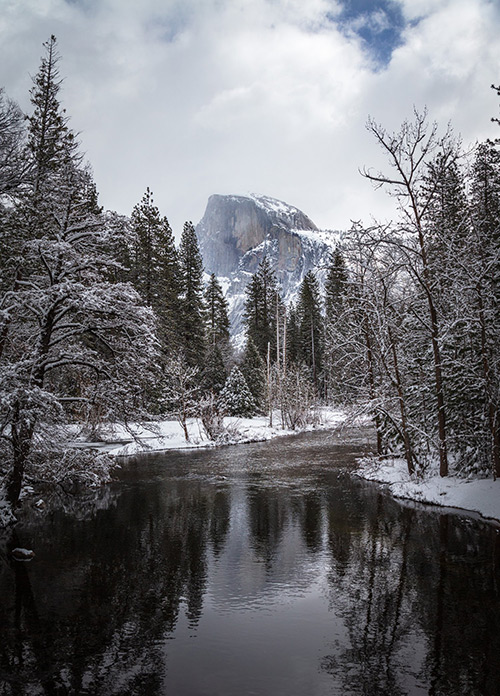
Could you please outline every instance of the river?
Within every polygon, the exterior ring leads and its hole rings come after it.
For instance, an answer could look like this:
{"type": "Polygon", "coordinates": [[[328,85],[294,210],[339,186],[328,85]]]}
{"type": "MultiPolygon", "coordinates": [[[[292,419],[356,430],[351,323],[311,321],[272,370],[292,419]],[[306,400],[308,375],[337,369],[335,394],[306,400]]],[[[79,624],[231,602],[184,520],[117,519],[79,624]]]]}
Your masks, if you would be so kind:
{"type": "Polygon", "coordinates": [[[380,487],[351,476],[355,458],[368,448],[364,433],[356,431],[344,442],[326,431],[225,448],[146,455],[124,462],[117,481],[94,495],[27,515],[15,529],[15,544],[34,549],[37,556],[29,563],[14,562],[3,548],[0,569],[0,695],[59,694],[206,696],[288,696],[441,694],[449,696],[500,695],[500,534],[497,527],[464,514],[396,502],[380,487]]]}

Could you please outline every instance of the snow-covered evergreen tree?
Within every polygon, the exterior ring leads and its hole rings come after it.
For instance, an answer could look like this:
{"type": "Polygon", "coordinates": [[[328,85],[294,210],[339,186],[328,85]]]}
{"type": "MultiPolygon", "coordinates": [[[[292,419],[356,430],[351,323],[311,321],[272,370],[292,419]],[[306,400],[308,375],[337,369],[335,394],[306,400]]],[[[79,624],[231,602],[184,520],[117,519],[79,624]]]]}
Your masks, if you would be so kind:
{"type": "Polygon", "coordinates": [[[223,411],[231,416],[249,417],[255,414],[256,410],[256,403],[242,373],[236,365],[228,377],[225,385],[220,394],[219,400],[223,411]]]}

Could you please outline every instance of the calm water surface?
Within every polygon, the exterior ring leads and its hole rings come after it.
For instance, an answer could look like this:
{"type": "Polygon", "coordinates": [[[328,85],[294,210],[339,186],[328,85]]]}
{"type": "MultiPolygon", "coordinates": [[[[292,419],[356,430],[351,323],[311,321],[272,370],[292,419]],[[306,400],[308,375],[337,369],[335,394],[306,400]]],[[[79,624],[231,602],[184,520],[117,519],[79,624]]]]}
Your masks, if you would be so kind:
{"type": "Polygon", "coordinates": [[[376,485],[355,480],[348,474],[355,458],[368,447],[359,433],[343,444],[329,433],[312,434],[216,450],[151,455],[125,463],[118,481],[93,498],[73,500],[43,516],[34,512],[15,528],[16,538],[3,541],[0,569],[0,694],[111,694],[187,696],[285,696],[441,694],[451,696],[500,695],[500,535],[497,528],[464,515],[396,503],[376,485]],[[11,561],[6,546],[13,543],[35,549],[36,557],[30,564],[11,561]]]}

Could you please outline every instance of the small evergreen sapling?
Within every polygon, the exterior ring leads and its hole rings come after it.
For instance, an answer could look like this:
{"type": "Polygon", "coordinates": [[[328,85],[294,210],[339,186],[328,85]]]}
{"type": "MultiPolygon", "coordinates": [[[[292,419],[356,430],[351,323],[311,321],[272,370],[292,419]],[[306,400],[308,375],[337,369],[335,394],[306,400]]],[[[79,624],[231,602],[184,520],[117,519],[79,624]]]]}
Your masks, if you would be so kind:
{"type": "Polygon", "coordinates": [[[235,365],[229,376],[223,389],[220,394],[220,403],[223,410],[230,416],[250,417],[254,415],[256,411],[256,403],[241,371],[235,365]]]}

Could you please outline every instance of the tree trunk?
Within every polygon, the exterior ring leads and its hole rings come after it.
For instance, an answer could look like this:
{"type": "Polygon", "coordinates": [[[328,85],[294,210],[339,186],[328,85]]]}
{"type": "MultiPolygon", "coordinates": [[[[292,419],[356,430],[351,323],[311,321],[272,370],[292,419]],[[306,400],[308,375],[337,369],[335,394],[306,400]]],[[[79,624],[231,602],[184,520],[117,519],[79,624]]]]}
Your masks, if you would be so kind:
{"type": "Polygon", "coordinates": [[[400,407],[400,412],[406,462],[410,476],[414,474],[415,470],[414,459],[407,424],[405,404],[401,378],[399,368],[397,353],[391,329],[388,326],[388,331],[392,354],[396,385],[400,407]]]}
{"type": "Polygon", "coordinates": [[[314,324],[311,318],[311,352],[312,362],[313,378],[313,382],[316,395],[318,391],[317,386],[316,360],[315,342],[314,329],[314,324]]]}
{"type": "MultiPolygon", "coordinates": [[[[365,313],[364,320],[364,329],[366,350],[366,354],[368,365],[368,374],[370,395],[370,399],[374,401],[376,394],[374,362],[368,319],[365,313]]],[[[383,453],[382,436],[381,430],[380,415],[376,410],[374,418],[376,428],[377,446],[377,453],[380,457],[383,453]]]]}
{"type": "Polygon", "coordinates": [[[442,370],[441,353],[439,343],[439,326],[437,313],[432,293],[426,249],[420,216],[417,209],[416,203],[412,197],[412,202],[415,218],[417,225],[420,253],[422,263],[424,287],[427,298],[431,323],[431,339],[433,354],[437,408],[438,434],[438,444],[440,468],[440,477],[448,476],[448,461],[445,404],[442,370]]]}
{"type": "Polygon", "coordinates": [[[273,427],[273,417],[272,404],[271,381],[270,356],[270,342],[268,342],[267,347],[267,383],[268,395],[269,417],[269,427],[273,427]]]}
{"type": "Polygon", "coordinates": [[[30,450],[34,429],[34,424],[21,422],[22,407],[18,402],[14,408],[14,416],[11,427],[12,447],[13,453],[12,466],[8,474],[6,482],[6,493],[7,501],[13,509],[18,503],[23,481],[25,464],[27,458],[30,450]]]}
{"type": "Polygon", "coordinates": [[[183,430],[186,442],[189,442],[189,434],[187,426],[187,419],[188,415],[187,412],[187,408],[185,402],[181,403],[180,418],[180,423],[183,430]]]}
{"type": "Polygon", "coordinates": [[[500,477],[500,419],[499,414],[491,395],[491,376],[487,346],[487,337],[483,298],[479,285],[477,289],[478,294],[479,316],[481,331],[481,350],[483,377],[485,381],[485,389],[488,406],[488,424],[491,436],[491,458],[493,475],[494,479],[500,477]]]}
{"type": "Polygon", "coordinates": [[[434,360],[436,393],[437,403],[439,455],[440,469],[440,477],[448,476],[448,463],[445,408],[442,371],[441,358],[439,343],[438,327],[436,313],[433,303],[429,294],[429,302],[431,313],[432,337],[432,344],[434,360]]]}
{"type": "MultiPolygon", "coordinates": [[[[7,500],[13,509],[18,503],[22,486],[26,461],[31,448],[36,422],[26,411],[22,402],[18,401],[14,408],[14,413],[11,425],[12,459],[12,466],[7,478],[6,488],[7,500]]],[[[41,328],[37,358],[34,362],[32,384],[39,388],[43,387],[45,375],[45,360],[48,353],[55,320],[56,306],[54,304],[47,314],[41,328]]]]}

